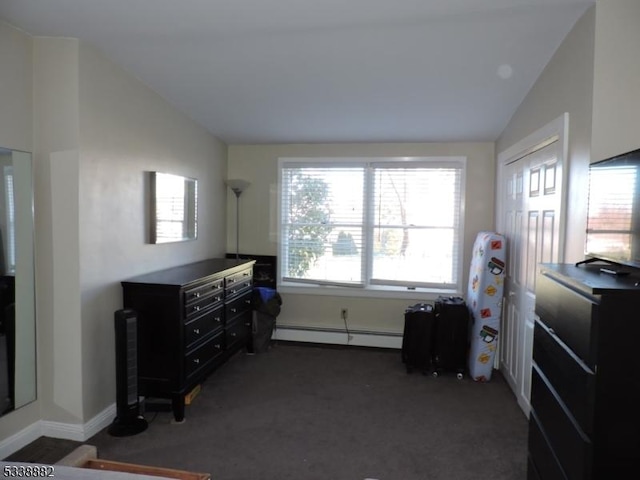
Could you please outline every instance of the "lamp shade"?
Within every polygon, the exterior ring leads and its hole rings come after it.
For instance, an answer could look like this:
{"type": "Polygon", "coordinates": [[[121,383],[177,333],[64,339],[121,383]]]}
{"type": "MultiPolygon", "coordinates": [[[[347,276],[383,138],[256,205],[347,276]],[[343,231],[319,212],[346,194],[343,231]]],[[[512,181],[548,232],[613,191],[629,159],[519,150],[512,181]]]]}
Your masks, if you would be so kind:
{"type": "Polygon", "coordinates": [[[239,179],[229,179],[225,181],[225,182],[228,187],[238,196],[249,186],[250,186],[250,182],[245,180],[239,179]]]}

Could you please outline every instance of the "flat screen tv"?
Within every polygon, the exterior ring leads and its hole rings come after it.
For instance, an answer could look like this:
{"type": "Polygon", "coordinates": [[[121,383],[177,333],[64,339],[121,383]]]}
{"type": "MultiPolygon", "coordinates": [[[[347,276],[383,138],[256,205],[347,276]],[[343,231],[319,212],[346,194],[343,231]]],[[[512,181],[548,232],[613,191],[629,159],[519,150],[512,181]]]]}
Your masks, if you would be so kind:
{"type": "Polygon", "coordinates": [[[640,149],[592,163],[589,170],[589,185],[588,212],[585,254],[589,259],[602,260],[616,264],[640,268],[640,149]]]}

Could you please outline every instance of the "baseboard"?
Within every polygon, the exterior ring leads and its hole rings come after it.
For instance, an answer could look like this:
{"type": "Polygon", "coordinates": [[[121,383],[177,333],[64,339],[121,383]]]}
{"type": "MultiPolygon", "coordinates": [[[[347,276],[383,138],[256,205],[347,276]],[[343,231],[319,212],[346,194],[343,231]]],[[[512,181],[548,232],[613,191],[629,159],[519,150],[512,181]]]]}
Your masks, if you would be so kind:
{"type": "Polygon", "coordinates": [[[277,340],[316,343],[338,345],[347,345],[371,347],[397,349],[401,349],[402,339],[402,334],[390,332],[361,331],[357,330],[349,331],[338,329],[296,326],[276,326],[272,339],[277,340]]]}
{"type": "Polygon", "coordinates": [[[4,459],[10,455],[34,441],[42,435],[42,431],[40,422],[36,422],[5,439],[0,442],[0,459],[4,459]]]}
{"type": "Polygon", "coordinates": [[[32,424],[6,439],[0,442],[0,459],[5,458],[15,452],[42,436],[78,441],[83,442],[87,440],[96,434],[104,428],[111,424],[116,414],[116,405],[114,403],[84,424],[74,424],[41,420],[32,424]]]}
{"type": "Polygon", "coordinates": [[[42,436],[72,440],[84,442],[91,437],[110,424],[116,416],[116,405],[114,403],[84,424],[70,424],[58,422],[41,421],[42,427],[42,436]]]}

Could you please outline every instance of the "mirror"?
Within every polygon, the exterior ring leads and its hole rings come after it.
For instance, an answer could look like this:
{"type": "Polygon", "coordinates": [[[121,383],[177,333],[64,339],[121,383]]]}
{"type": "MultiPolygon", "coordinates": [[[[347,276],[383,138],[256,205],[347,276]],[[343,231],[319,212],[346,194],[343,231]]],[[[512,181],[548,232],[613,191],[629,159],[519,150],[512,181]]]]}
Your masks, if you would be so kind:
{"type": "Polygon", "coordinates": [[[191,240],[197,238],[197,181],[192,178],[157,172],[150,172],[150,243],[164,243],[191,240]]]}
{"type": "Polygon", "coordinates": [[[36,359],[35,314],[34,234],[33,213],[32,162],[30,153],[0,148],[0,171],[1,175],[0,190],[0,414],[6,414],[36,399],[36,359]]]}

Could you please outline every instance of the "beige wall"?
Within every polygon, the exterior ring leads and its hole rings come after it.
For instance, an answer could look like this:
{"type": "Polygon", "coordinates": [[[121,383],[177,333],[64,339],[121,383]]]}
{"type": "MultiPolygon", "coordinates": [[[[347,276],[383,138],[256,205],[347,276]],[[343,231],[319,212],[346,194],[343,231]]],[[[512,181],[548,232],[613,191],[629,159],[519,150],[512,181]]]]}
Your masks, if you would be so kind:
{"type": "Polygon", "coordinates": [[[632,150],[640,148],[640,63],[639,59],[640,45],[640,0],[602,0],[597,3],[596,19],[593,112],[592,160],[596,161],[632,150]]]}
{"type": "Polygon", "coordinates": [[[89,419],[114,401],[113,312],[122,307],[121,280],[134,275],[224,254],[226,214],[226,146],[181,114],[155,93],[86,45],[81,43],[79,52],[80,160],[79,185],[81,317],[82,333],[82,397],[84,401],[84,420],[89,419]],[[145,191],[145,172],[153,170],[192,177],[198,179],[198,238],[194,241],[156,245],[146,243],[148,234],[145,191]]]}
{"type": "Polygon", "coordinates": [[[0,101],[0,142],[2,146],[34,152],[35,176],[38,390],[37,401],[0,418],[0,442],[44,419],[52,426],[58,423],[74,435],[82,431],[83,425],[115,402],[113,312],[123,306],[119,281],[136,274],[223,254],[225,249],[226,147],[150,90],[89,47],[73,39],[31,37],[0,22],[0,101]],[[146,207],[144,171],[159,170],[196,177],[199,182],[199,237],[195,241],[154,246],[146,243],[146,207]]]}
{"type": "Polygon", "coordinates": [[[38,374],[39,381],[38,396],[42,404],[43,416],[61,422],[80,423],[83,415],[80,376],[82,363],[77,361],[81,356],[81,331],[79,327],[80,297],[79,260],[78,187],[77,174],[79,158],[78,89],[78,41],[72,39],[34,38],[34,155],[36,234],[36,270],[38,355],[40,368],[38,374]]]}
{"type": "Polygon", "coordinates": [[[590,8],[577,23],[561,45],[513,116],[497,142],[495,151],[499,154],[560,116],[565,112],[569,112],[569,138],[568,161],[565,169],[568,173],[565,260],[571,262],[584,259],[584,233],[586,226],[587,179],[591,140],[591,123],[593,84],[593,61],[595,21],[595,8],[590,8]]]}
{"type": "Polygon", "coordinates": [[[29,36],[5,23],[0,18],[0,147],[30,152],[33,152],[32,135],[33,108],[32,90],[32,53],[33,45],[29,36]]]}
{"type": "MultiPolygon", "coordinates": [[[[477,232],[494,228],[494,143],[460,143],[400,144],[317,144],[295,145],[238,145],[229,147],[228,178],[239,178],[251,181],[251,186],[240,196],[240,253],[277,255],[276,221],[277,163],[279,157],[315,157],[446,156],[467,156],[466,197],[463,273],[463,286],[465,294],[471,248],[477,232]]],[[[278,320],[279,325],[290,325],[325,328],[345,328],[340,316],[340,308],[349,308],[349,329],[384,332],[398,332],[402,330],[403,312],[407,305],[426,298],[399,299],[361,298],[344,296],[283,294],[283,308],[278,320]]],[[[235,251],[235,196],[228,192],[227,249],[230,253],[235,251]]]]}
{"type": "MultiPolygon", "coordinates": [[[[33,148],[33,44],[31,37],[1,21],[0,22],[0,146],[13,149],[32,152],[33,148]]],[[[0,441],[14,433],[32,424],[40,419],[40,403],[39,399],[10,414],[0,417],[0,441]]]]}

